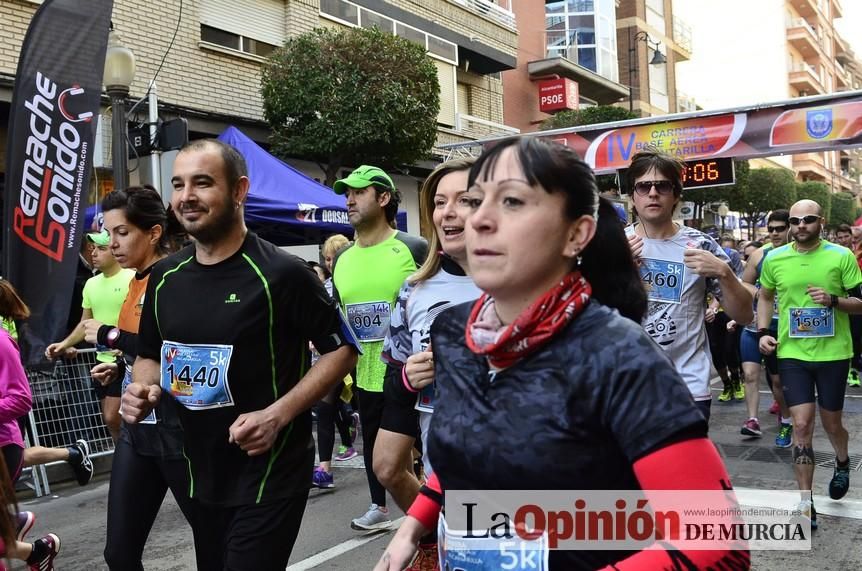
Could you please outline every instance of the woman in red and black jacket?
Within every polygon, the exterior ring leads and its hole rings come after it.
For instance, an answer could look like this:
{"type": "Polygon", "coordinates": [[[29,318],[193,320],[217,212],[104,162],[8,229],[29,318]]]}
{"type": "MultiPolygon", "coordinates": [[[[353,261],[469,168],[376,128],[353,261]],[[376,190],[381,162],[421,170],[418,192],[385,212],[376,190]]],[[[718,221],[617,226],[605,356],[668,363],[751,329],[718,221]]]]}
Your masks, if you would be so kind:
{"type": "MultiPolygon", "coordinates": [[[[638,325],[646,309],[646,297],[617,215],[609,202],[599,197],[592,171],[571,149],[533,137],[503,141],[482,155],[471,170],[468,194],[475,205],[466,227],[468,261],[475,284],[485,292],[479,300],[450,309],[437,318],[432,327],[437,395],[427,448],[436,469],[376,567],[381,570],[401,570],[409,563],[419,537],[436,527],[445,490],[724,490],[730,487],[728,474],[713,444],[706,437],[707,425],[673,366],[638,325]]],[[[711,551],[676,551],[658,543],[647,551],[550,551],[550,569],[659,569],[683,563],[686,568],[749,567],[749,551],[728,546],[711,551]]]]}

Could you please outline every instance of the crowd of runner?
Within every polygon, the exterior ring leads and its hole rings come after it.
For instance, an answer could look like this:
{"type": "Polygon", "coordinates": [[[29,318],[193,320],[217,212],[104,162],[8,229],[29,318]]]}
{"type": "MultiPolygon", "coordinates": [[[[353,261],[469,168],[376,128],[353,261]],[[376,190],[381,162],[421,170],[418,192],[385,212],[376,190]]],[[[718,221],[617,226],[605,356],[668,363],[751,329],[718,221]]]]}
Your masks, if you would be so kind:
{"type": "MultiPolygon", "coordinates": [[[[85,281],[81,318],[65,338],[46,347],[46,359],[72,358],[82,340],[100,349],[91,375],[114,446],[103,557],[111,570],[143,569],[142,552],[164,497],[170,489],[193,533],[197,569],[284,569],[297,539],[310,488],[335,488],[332,465],[362,454],[368,485],[370,507],[348,523],[355,530],[391,529],[387,495],[407,514],[375,569],[440,569],[439,532],[447,530],[441,509],[446,490],[729,490],[732,482],[708,431],[713,402],[745,401],[740,437],[763,437],[759,383],[764,375],[773,397],[769,411],[777,416],[775,446],[791,450],[802,515],[817,527],[813,493],[815,412],[833,448],[835,464],[827,494],[838,500],[849,491],[848,434],[841,421],[846,386],[858,386],[862,341],[862,235],[843,225],[829,242],[820,205],[807,199],[768,214],[766,242],[719,241],[674,219],[682,194],[681,161],[652,149],[634,155],[625,182],[637,221],[627,226],[598,190],[592,170],[567,147],[529,137],[504,140],[474,159],[444,162],[427,177],[419,193],[425,239],[394,229],[401,195],[385,170],[364,164],[333,186],[344,199],[355,240],[333,235],[322,247],[322,264],[298,259],[257,236],[244,226],[243,205],[251,184],[240,152],[219,140],[195,140],[180,151],[173,167],[170,207],[148,186],[115,191],[103,199],[104,229],[88,235],[97,276],[85,281]],[[723,387],[713,395],[715,371],[723,387]]],[[[59,460],[69,462],[81,485],[94,473],[85,438],[65,448],[25,448],[18,420],[32,408],[29,385],[17,354],[16,328],[29,312],[10,284],[0,281],[0,384],[0,437],[8,478],[0,483],[7,504],[16,506],[11,486],[24,466],[59,460]]],[[[544,554],[551,569],[749,568],[747,547],[728,543],[704,552],[659,542],[640,552],[552,550],[544,554]]],[[[51,570],[61,542],[55,533],[25,544],[36,515],[14,509],[0,524],[5,554],[41,571],[51,570]]],[[[483,568],[498,568],[489,554],[483,568]]]]}

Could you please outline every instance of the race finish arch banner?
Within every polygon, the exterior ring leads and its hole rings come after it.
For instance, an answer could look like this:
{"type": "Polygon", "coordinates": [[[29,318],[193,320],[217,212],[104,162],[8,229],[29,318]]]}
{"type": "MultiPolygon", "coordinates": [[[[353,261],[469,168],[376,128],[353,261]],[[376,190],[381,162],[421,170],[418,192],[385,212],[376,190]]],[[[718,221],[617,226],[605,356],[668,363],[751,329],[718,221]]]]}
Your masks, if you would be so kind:
{"type": "Polygon", "coordinates": [[[660,122],[652,121],[648,124],[624,126],[608,129],[594,129],[559,135],[549,132],[543,135],[575,148],[598,173],[626,168],[634,154],[648,144],[685,160],[724,157],[747,158],[802,152],[834,150],[862,145],[862,93],[857,92],[818,98],[799,99],[794,101],[712,114],[703,113],[698,116],[681,115],[677,118],[662,117],[660,122]]]}
{"type": "Polygon", "coordinates": [[[81,242],[92,161],[92,153],[113,0],[45,0],[33,17],[23,44],[17,68],[8,132],[4,208],[3,274],[16,287],[31,310],[31,317],[19,335],[24,361],[27,366],[39,365],[47,344],[64,337],[81,242]]]}
{"type": "MultiPolygon", "coordinates": [[[[541,136],[572,147],[599,175],[626,168],[634,154],[649,144],[685,160],[729,157],[741,159],[786,154],[834,150],[862,146],[862,90],[827,95],[793,99],[781,102],[725,110],[685,113],[531,133],[524,136],[541,136]]],[[[480,146],[493,143],[497,138],[472,143],[444,145],[443,149],[453,151],[459,147],[480,146]]]]}

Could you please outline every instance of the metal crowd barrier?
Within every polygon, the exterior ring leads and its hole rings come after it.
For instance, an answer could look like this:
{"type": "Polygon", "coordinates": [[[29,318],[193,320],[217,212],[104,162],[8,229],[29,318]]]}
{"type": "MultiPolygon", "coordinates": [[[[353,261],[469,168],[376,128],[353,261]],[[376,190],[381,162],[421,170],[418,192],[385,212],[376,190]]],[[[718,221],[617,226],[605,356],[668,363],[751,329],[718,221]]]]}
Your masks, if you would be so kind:
{"type": "MultiPolygon", "coordinates": [[[[79,349],[74,359],[57,359],[52,370],[26,370],[33,397],[32,411],[28,415],[25,428],[25,445],[64,448],[71,445],[78,439],[85,439],[89,444],[91,457],[113,454],[114,444],[109,432],[102,419],[100,403],[93,388],[90,371],[96,362],[96,349],[79,349]]],[[[33,489],[37,496],[50,493],[50,486],[45,465],[33,467],[31,475],[33,489]]]]}

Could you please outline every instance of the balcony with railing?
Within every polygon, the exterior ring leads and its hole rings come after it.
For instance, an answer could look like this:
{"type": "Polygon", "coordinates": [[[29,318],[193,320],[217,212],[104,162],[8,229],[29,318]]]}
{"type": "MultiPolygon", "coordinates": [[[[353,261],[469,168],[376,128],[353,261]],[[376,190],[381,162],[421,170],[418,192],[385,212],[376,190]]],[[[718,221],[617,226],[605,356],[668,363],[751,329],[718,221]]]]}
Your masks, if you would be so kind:
{"type": "Polygon", "coordinates": [[[673,38],[675,46],[675,51],[677,55],[677,61],[686,61],[690,59],[692,47],[692,36],[691,27],[685,21],[675,15],[673,18],[673,38]]]}
{"type": "Polygon", "coordinates": [[[792,45],[805,57],[816,57],[821,49],[819,36],[816,30],[803,18],[795,18],[788,21],[786,26],[787,32],[787,40],[792,45]]]}
{"type": "Polygon", "coordinates": [[[502,6],[491,0],[449,0],[452,2],[459,4],[480,15],[488,19],[513,30],[517,28],[514,14],[510,8],[509,0],[505,2],[506,7],[502,6]]]}
{"type": "Polygon", "coordinates": [[[798,91],[807,95],[821,94],[825,93],[825,89],[822,83],[817,69],[813,66],[805,62],[794,62],[791,66],[789,72],[789,83],[798,91]]]}

